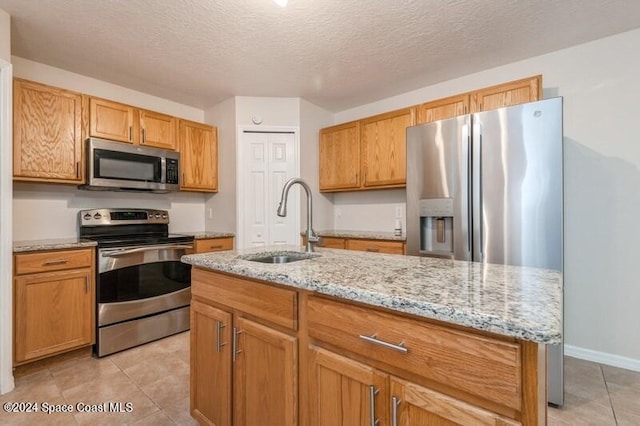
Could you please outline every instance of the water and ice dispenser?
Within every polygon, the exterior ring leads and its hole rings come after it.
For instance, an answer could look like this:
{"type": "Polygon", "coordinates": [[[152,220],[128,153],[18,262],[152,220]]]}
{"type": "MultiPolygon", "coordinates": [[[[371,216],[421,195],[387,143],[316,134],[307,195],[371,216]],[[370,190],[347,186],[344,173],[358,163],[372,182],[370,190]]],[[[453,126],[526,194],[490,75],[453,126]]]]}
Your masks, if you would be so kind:
{"type": "Polygon", "coordinates": [[[436,199],[423,199],[419,200],[420,221],[420,253],[440,257],[453,257],[454,252],[453,217],[453,198],[438,198],[436,199]]]}

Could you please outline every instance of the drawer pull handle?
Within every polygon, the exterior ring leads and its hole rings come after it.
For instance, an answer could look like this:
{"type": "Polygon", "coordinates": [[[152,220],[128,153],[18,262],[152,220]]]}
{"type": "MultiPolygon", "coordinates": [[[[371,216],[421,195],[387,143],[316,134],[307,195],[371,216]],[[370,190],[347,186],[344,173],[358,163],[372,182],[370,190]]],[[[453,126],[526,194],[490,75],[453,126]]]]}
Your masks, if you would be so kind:
{"type": "Polygon", "coordinates": [[[375,248],[369,247],[365,249],[365,251],[370,252],[379,252],[380,250],[379,248],[375,248]]]}
{"type": "Polygon", "coordinates": [[[370,406],[370,426],[376,426],[379,424],[380,420],[376,418],[375,411],[376,411],[375,406],[375,398],[376,396],[379,392],[380,391],[374,387],[376,386],[371,385],[369,386],[370,406]]]}
{"type": "Polygon", "coordinates": [[[226,327],[225,326],[222,322],[218,321],[216,321],[216,350],[219,354],[222,350],[222,346],[226,346],[226,342],[222,342],[222,329],[226,327]]]}
{"type": "Polygon", "coordinates": [[[209,248],[211,249],[219,249],[223,247],[222,245],[214,245],[209,248]]]}
{"type": "Polygon", "coordinates": [[[404,347],[404,342],[400,342],[398,345],[394,344],[380,340],[376,338],[376,333],[371,336],[363,335],[359,335],[360,339],[364,340],[370,343],[376,344],[384,347],[398,351],[404,354],[408,353],[408,348],[404,347]]]}
{"type": "Polygon", "coordinates": [[[69,262],[69,259],[51,259],[53,260],[48,260],[44,262],[43,261],[43,266],[65,264],[69,262]]]}

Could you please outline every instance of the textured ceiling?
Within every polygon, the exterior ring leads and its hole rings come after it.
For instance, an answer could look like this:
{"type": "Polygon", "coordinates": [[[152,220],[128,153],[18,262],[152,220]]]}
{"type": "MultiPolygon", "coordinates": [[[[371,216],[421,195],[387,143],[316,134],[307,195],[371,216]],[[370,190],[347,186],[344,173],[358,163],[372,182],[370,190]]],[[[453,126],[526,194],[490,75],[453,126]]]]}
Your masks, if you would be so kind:
{"type": "Polygon", "coordinates": [[[640,0],[289,0],[289,7],[281,8],[271,0],[0,0],[0,8],[12,15],[12,54],[200,108],[206,108],[232,96],[272,96],[301,97],[331,111],[338,111],[474,72],[640,27],[640,0]]]}

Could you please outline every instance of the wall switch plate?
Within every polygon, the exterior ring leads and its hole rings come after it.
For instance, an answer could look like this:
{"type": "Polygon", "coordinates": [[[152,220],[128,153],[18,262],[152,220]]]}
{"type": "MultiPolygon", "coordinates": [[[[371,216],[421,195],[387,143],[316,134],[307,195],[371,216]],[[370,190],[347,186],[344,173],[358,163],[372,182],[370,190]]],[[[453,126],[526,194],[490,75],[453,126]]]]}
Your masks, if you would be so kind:
{"type": "Polygon", "coordinates": [[[209,208],[208,211],[208,218],[211,219],[213,218],[212,209],[213,208],[209,208]]]}
{"type": "Polygon", "coordinates": [[[335,207],[335,215],[336,217],[340,217],[342,216],[342,212],[341,208],[337,207],[336,209],[335,207]]]}

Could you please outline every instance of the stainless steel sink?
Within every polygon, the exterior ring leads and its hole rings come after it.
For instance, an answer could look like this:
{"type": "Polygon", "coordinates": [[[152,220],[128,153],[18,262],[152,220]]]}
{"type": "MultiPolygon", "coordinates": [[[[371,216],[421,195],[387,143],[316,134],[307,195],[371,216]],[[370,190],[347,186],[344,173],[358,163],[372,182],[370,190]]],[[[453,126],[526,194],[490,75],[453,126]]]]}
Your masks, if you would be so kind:
{"type": "Polygon", "coordinates": [[[289,263],[308,259],[320,256],[316,254],[312,254],[301,252],[273,252],[271,253],[259,253],[248,255],[240,256],[241,259],[251,261],[263,263],[269,263],[276,264],[289,263]]]}

